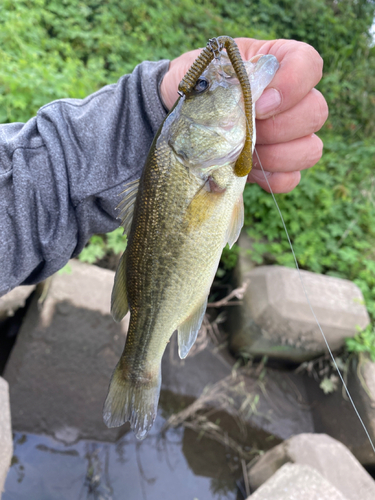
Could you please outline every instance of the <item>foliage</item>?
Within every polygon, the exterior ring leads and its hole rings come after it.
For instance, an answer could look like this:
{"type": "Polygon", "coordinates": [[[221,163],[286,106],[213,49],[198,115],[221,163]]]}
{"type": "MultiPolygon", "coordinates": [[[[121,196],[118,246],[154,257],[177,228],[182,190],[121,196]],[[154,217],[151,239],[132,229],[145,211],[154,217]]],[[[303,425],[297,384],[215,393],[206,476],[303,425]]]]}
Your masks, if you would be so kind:
{"type": "Polygon", "coordinates": [[[338,388],[339,377],[331,373],[330,377],[324,377],[319,386],[322,390],[323,390],[324,394],[329,394],[335,392],[338,388]]]}
{"type": "MultiPolygon", "coordinates": [[[[375,147],[372,143],[362,142],[351,144],[340,143],[338,138],[326,140],[326,150],[323,158],[317,166],[303,173],[299,187],[289,194],[276,196],[282,212],[301,268],[354,281],[363,292],[370,314],[375,317],[375,176],[373,164],[375,153],[375,147]]],[[[252,257],[259,263],[268,262],[294,267],[294,260],[282,224],[271,197],[257,186],[249,184],[245,191],[245,221],[249,234],[254,241],[252,257]]]]}
{"type": "Polygon", "coordinates": [[[310,43],[321,53],[325,63],[325,77],[320,85],[331,106],[330,128],[352,135],[359,131],[371,134],[374,130],[375,49],[369,46],[369,30],[374,16],[375,0],[280,0],[276,2],[269,0],[245,0],[238,2],[231,0],[148,0],[141,2],[134,0],[108,0],[101,2],[93,0],[4,0],[0,5],[0,122],[27,120],[44,104],[56,98],[67,97],[81,98],[129,72],[141,61],[175,57],[185,51],[204,45],[209,37],[220,34],[228,34],[234,37],[245,36],[263,39],[292,38],[310,43]]]}
{"type": "Polygon", "coordinates": [[[113,83],[121,76],[132,71],[135,65],[145,60],[158,60],[164,58],[173,58],[188,50],[204,45],[214,34],[235,33],[240,36],[251,35],[257,37],[266,37],[266,33],[254,27],[249,31],[247,26],[239,27],[234,16],[221,16],[220,7],[208,1],[183,0],[177,3],[170,0],[148,0],[144,2],[111,0],[101,2],[93,0],[4,0],[0,4],[0,122],[27,121],[43,105],[57,98],[68,97],[82,98],[109,83],[113,83]]]}
{"type": "Polygon", "coordinates": [[[255,2],[248,2],[249,17],[257,20],[259,27],[271,27],[276,37],[300,40],[310,44],[320,53],[324,61],[324,78],[318,86],[325,96],[330,106],[330,117],[326,127],[349,136],[364,134],[369,135],[375,132],[374,107],[375,103],[375,48],[370,47],[369,29],[373,23],[375,6],[374,0],[280,0],[276,2],[269,0],[259,0],[255,2]]]}
{"type": "Polygon", "coordinates": [[[367,328],[363,330],[358,332],[353,338],[346,338],[346,348],[348,352],[357,354],[363,352],[368,353],[372,361],[375,362],[375,329],[374,325],[369,324],[367,328]]]}
{"type": "Polygon", "coordinates": [[[239,254],[240,247],[235,243],[230,249],[228,243],[224,248],[221,257],[218,269],[217,268],[216,277],[219,279],[223,279],[225,276],[230,279],[230,273],[235,267],[237,263],[239,254]]]}
{"type": "Polygon", "coordinates": [[[117,255],[121,253],[125,250],[127,240],[126,235],[123,235],[123,229],[120,227],[114,231],[105,235],[96,235],[92,236],[85,248],[82,251],[78,257],[80,261],[93,264],[104,257],[108,252],[112,252],[117,255]]]}
{"type": "Polygon", "coordinates": [[[239,251],[239,247],[237,244],[233,244],[233,245],[230,249],[228,245],[223,249],[222,259],[222,263],[223,267],[227,270],[231,270],[232,269],[236,266],[238,258],[239,251]]]}
{"type": "Polygon", "coordinates": [[[326,353],[318,357],[300,364],[295,373],[305,373],[319,383],[319,386],[325,394],[329,394],[343,388],[338,375],[337,370],[339,370],[343,379],[347,382],[350,365],[352,356],[343,348],[335,353],[335,363],[332,359],[330,354],[326,353]]]}
{"type": "MultiPolygon", "coordinates": [[[[243,0],[239,2],[232,0],[147,0],[140,2],[133,0],[3,0],[0,5],[0,122],[26,121],[44,104],[54,99],[65,97],[82,98],[132,70],[135,65],[146,59],[174,58],[183,52],[204,45],[209,37],[221,34],[269,39],[278,37],[298,39],[311,44],[320,52],[324,60],[324,77],[319,86],[330,106],[330,117],[323,133],[327,140],[324,158],[314,170],[304,173],[300,187],[290,194],[278,197],[299,260],[302,268],[354,280],[363,291],[370,314],[375,318],[374,207],[374,177],[373,170],[374,146],[365,139],[375,134],[375,48],[371,46],[368,32],[374,18],[375,0],[243,0]]],[[[245,194],[246,223],[255,242],[253,256],[259,263],[270,262],[293,266],[292,258],[272,198],[255,185],[247,186],[245,194]]],[[[112,236],[94,236],[79,258],[90,263],[101,257],[108,248],[117,253],[124,244],[112,236]]],[[[221,270],[231,269],[236,257],[236,249],[224,252],[221,270]]]]}
{"type": "Polygon", "coordinates": [[[60,275],[65,274],[72,274],[72,268],[70,263],[69,262],[56,273],[60,275]]]}

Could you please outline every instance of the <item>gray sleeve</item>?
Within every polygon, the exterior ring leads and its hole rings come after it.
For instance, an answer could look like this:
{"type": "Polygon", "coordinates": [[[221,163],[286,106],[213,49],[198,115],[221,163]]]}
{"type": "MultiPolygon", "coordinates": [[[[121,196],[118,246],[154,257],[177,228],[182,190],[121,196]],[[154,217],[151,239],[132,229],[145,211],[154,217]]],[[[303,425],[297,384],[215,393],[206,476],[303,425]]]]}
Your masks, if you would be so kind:
{"type": "Polygon", "coordinates": [[[152,140],[166,114],[159,95],[159,85],[169,66],[169,61],[145,62],[136,67],[132,74],[124,76],[115,84],[107,86],[83,100],[71,99],[58,100],[41,108],[36,116],[25,124],[19,123],[0,125],[0,296],[20,284],[31,284],[41,281],[65,265],[69,258],[78,254],[92,234],[113,231],[119,224],[115,217],[115,208],[124,184],[140,176],[152,140]]]}

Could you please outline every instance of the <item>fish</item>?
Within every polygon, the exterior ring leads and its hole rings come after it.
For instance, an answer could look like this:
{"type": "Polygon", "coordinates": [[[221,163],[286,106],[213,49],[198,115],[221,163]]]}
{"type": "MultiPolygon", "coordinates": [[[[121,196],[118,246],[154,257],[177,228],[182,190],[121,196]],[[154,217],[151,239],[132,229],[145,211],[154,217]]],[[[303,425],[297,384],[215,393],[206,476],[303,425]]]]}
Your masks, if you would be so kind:
{"type": "MultiPolygon", "coordinates": [[[[117,427],[128,421],[137,438],[144,439],[151,428],[156,416],[161,384],[161,359],[173,332],[178,331],[179,358],[185,358],[195,341],[205,313],[208,295],[219,264],[222,251],[228,242],[230,247],[237,239],[244,222],[243,192],[247,177],[235,175],[235,164],[243,149],[249,124],[244,111],[244,101],[240,83],[226,53],[222,50],[212,61],[198,79],[192,91],[180,97],[162,124],[152,143],[141,178],[126,185],[119,208],[124,231],[128,236],[128,243],[117,269],[113,288],[111,310],[113,318],[119,322],[130,309],[130,322],[124,350],[112,376],[103,410],[103,420],[108,427],[117,427]]],[[[255,103],[272,79],[280,64],[273,55],[264,55],[244,63],[252,90],[252,144],[255,144],[255,103]]]]}

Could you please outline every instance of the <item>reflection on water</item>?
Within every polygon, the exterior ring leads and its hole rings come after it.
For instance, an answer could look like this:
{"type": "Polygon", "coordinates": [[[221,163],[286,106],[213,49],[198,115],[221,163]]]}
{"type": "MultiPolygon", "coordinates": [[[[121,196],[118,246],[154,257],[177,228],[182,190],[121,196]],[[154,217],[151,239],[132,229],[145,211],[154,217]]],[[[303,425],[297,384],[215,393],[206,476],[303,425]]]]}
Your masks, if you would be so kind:
{"type": "MultiPolygon", "coordinates": [[[[218,460],[216,472],[220,469],[220,474],[215,474],[215,459],[209,449],[206,458],[212,462],[206,470],[212,469],[213,473],[210,478],[194,474],[193,468],[197,474],[197,468],[186,459],[182,449],[186,452],[187,440],[183,429],[170,430],[163,436],[159,431],[165,420],[158,416],[153,430],[145,441],[138,442],[131,433],[125,434],[116,444],[90,441],[80,441],[72,445],[66,445],[46,436],[16,433],[14,437],[14,455],[3,493],[3,500],[170,500],[236,500],[236,487],[235,482],[238,476],[228,462],[227,471],[223,470],[222,455],[218,460]]],[[[188,438],[192,448],[197,444],[197,436],[192,432],[188,438]]],[[[200,456],[200,461],[204,460],[204,456],[200,456]]]]}

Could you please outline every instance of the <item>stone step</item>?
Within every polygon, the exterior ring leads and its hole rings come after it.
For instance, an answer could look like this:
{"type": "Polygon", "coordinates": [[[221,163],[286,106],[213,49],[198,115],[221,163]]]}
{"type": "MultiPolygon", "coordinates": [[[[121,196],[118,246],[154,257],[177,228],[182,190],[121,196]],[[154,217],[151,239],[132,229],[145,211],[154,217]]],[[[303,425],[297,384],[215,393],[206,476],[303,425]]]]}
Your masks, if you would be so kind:
{"type": "Polygon", "coordinates": [[[312,467],[305,465],[288,463],[284,465],[267,481],[254,493],[248,497],[248,500],[338,500],[348,500],[342,493],[333,486],[321,475],[312,467]]]}
{"type": "Polygon", "coordinates": [[[325,434],[300,434],[289,439],[265,453],[249,471],[249,483],[252,491],[256,490],[273,476],[284,464],[289,463],[308,466],[314,469],[349,500],[375,500],[375,482],[349,450],[340,442],[325,434]]]}
{"type": "MultiPolygon", "coordinates": [[[[327,352],[326,344],[309,306],[297,270],[279,266],[262,266],[243,273],[240,271],[247,268],[240,262],[248,257],[241,257],[236,277],[238,287],[244,282],[249,282],[243,300],[243,305],[230,308],[227,329],[231,337],[230,344],[232,351],[236,354],[244,353],[260,357],[265,355],[271,358],[297,363],[305,361],[327,352]]],[[[357,328],[365,328],[369,323],[369,318],[361,291],[355,284],[350,281],[305,271],[300,272],[311,304],[332,350],[338,349],[343,346],[346,337],[352,337],[358,332],[357,328]]]]}
{"type": "Polygon", "coordinates": [[[58,439],[69,442],[84,438],[106,441],[115,441],[124,431],[120,429],[108,429],[102,421],[102,409],[111,376],[124,347],[128,323],[127,318],[119,324],[115,323],[110,314],[110,300],[114,277],[114,272],[72,260],[71,265],[71,274],[55,274],[42,307],[37,302],[37,298],[31,303],[4,372],[4,377],[9,383],[13,426],[15,430],[52,435],[58,439]]]}

